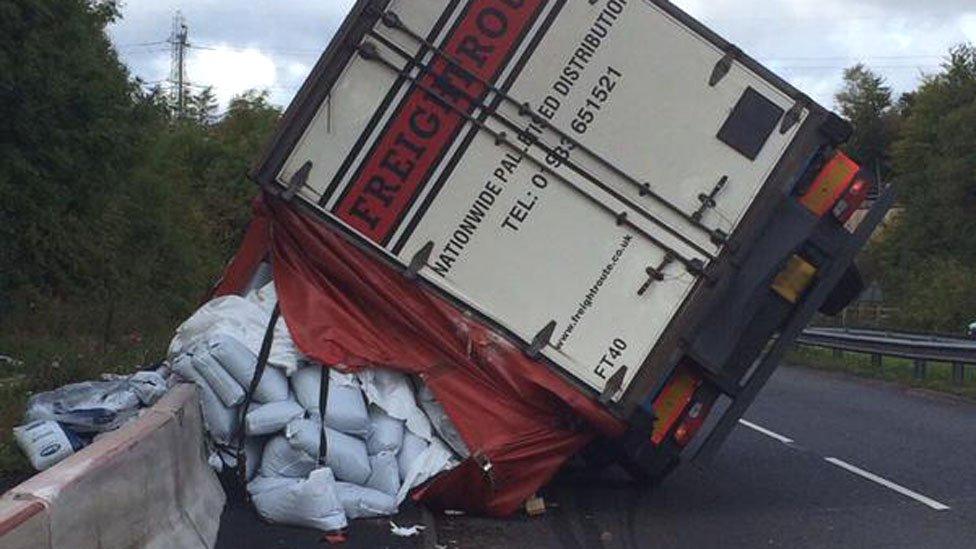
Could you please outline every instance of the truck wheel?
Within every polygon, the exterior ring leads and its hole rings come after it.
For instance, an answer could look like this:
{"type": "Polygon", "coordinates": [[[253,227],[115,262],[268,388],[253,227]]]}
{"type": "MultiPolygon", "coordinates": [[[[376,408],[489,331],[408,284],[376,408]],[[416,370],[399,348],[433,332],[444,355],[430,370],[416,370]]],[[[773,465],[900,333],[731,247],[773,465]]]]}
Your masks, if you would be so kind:
{"type": "Polygon", "coordinates": [[[667,441],[660,446],[653,446],[645,436],[638,441],[630,438],[630,444],[625,443],[621,445],[616,462],[637,482],[647,489],[651,489],[659,485],[680,463],[681,449],[675,446],[673,442],[667,441]]]}

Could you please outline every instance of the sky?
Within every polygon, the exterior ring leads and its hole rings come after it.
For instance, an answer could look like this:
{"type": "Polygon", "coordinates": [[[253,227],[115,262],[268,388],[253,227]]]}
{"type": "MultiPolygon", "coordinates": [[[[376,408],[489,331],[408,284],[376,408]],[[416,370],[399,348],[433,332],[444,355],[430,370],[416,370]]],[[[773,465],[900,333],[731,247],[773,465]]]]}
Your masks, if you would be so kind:
{"type": "MultiPolygon", "coordinates": [[[[679,6],[826,106],[833,107],[833,96],[841,82],[843,68],[862,61],[887,78],[897,94],[914,89],[924,74],[935,72],[951,46],[965,42],[976,42],[976,0],[709,0],[673,0],[679,6]]],[[[273,102],[286,106],[341,23],[354,0],[124,0],[122,20],[110,27],[110,34],[131,72],[150,84],[163,83],[170,75],[171,51],[168,43],[174,15],[179,9],[189,28],[188,78],[194,86],[212,86],[223,107],[234,96],[250,89],[268,89],[273,102]]]]}

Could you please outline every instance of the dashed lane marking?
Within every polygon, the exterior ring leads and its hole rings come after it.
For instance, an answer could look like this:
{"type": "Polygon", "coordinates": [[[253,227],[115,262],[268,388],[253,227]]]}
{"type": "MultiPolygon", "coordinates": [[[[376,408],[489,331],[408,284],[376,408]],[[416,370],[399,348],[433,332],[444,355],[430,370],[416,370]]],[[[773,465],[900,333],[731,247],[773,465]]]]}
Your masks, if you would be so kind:
{"type": "Polygon", "coordinates": [[[846,462],[837,458],[829,457],[824,458],[827,462],[880,485],[919,502],[935,510],[940,511],[950,510],[950,507],[933,499],[918,493],[872,473],[859,468],[846,462]]]}
{"type": "Polygon", "coordinates": [[[790,445],[794,443],[794,440],[788,437],[779,434],[758,425],[750,422],[744,419],[740,419],[739,423],[746,427],[785,444],[790,445]]]}
{"type": "MultiPolygon", "coordinates": [[[[835,457],[823,457],[825,461],[860,477],[871,481],[895,492],[915,500],[935,510],[940,511],[951,510],[949,506],[886,479],[835,457]]],[[[795,440],[741,418],[739,423],[746,427],[789,446],[794,446],[795,440]]]]}

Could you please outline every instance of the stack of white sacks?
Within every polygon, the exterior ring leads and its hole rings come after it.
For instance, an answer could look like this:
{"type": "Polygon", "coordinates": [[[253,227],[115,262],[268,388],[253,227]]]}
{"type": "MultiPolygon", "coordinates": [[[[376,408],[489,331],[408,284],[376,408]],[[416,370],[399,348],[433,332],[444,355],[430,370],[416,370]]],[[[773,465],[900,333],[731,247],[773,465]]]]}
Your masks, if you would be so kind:
{"type": "MultiPolygon", "coordinates": [[[[256,389],[244,425],[248,490],[259,513],[270,521],[331,531],[345,528],[348,519],[393,515],[411,489],[457,464],[457,456],[468,457],[457,431],[431,393],[417,380],[389,370],[375,369],[351,375],[325,369],[298,356],[283,320],[278,324],[270,361],[256,389]],[[323,426],[319,407],[322,370],[329,371],[328,397],[323,426]],[[317,463],[322,430],[327,440],[323,468],[317,463]]],[[[203,307],[179,329],[169,351],[174,371],[199,386],[205,424],[216,447],[212,461],[215,466],[237,466],[234,451],[240,426],[241,407],[256,370],[257,356],[275,302],[274,290],[271,284],[242,298],[234,296],[217,299],[203,307]]]]}

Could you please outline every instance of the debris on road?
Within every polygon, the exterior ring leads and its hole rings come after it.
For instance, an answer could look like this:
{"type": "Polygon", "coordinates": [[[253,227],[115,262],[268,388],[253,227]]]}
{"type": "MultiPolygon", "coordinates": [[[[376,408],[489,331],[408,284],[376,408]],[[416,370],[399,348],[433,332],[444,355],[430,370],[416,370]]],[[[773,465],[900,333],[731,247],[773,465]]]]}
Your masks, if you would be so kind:
{"type": "Polygon", "coordinates": [[[544,499],[538,496],[534,496],[525,502],[525,509],[527,514],[531,517],[542,516],[546,511],[546,504],[544,499]]]}
{"type": "Polygon", "coordinates": [[[424,525],[416,525],[409,527],[400,527],[394,521],[390,521],[391,532],[394,536],[408,538],[420,535],[426,528],[424,525]]]}

